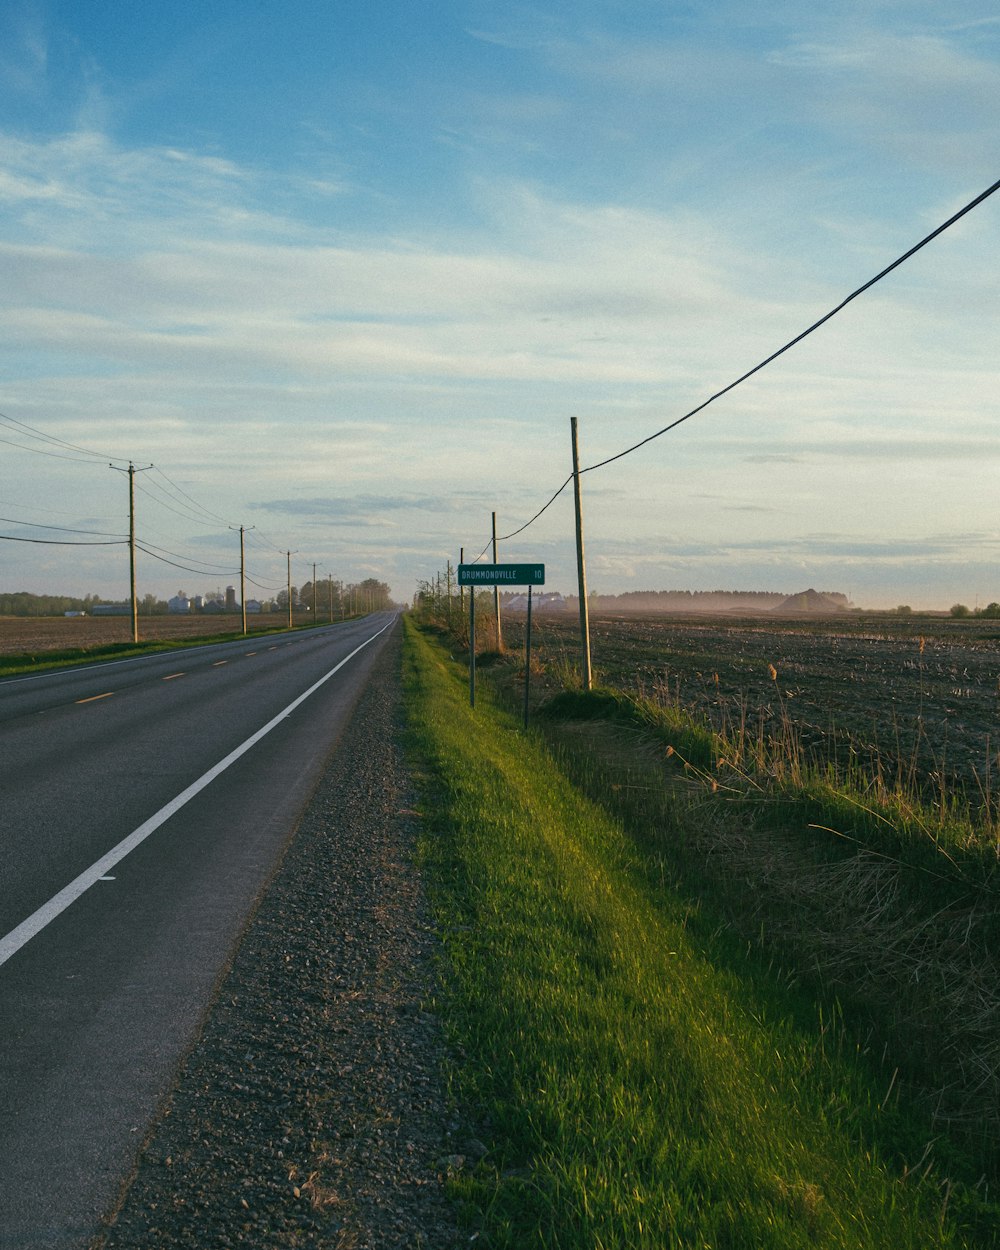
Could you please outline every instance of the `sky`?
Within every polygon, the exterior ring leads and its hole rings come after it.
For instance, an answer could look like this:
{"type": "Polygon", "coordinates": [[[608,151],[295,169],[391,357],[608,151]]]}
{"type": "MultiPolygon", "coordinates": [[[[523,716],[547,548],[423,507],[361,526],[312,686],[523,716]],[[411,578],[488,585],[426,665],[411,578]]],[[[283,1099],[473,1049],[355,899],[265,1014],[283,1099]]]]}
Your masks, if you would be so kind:
{"type": "MultiPolygon", "coordinates": [[[[686,414],[805,329],[1000,177],[1000,18],[988,0],[788,0],[540,0],[371,0],[363,5],[245,0],[138,5],[118,0],[4,0],[0,23],[0,590],[127,597],[128,475],[135,465],[138,594],[206,593],[235,582],[243,526],[249,594],[265,598],[291,580],[379,578],[407,601],[420,581],[488,547],[494,510],[501,539],[526,523],[571,474],[570,417],[578,418],[582,468],[615,455],[686,414]]],[[[691,419],[624,458],[581,475],[589,589],[842,591],[861,607],[942,608],[1000,600],[998,480],[1000,193],[984,203],[791,351],[691,419]]],[[[545,562],[547,590],[576,591],[572,487],[525,530],[499,544],[499,560],[545,562]]]]}

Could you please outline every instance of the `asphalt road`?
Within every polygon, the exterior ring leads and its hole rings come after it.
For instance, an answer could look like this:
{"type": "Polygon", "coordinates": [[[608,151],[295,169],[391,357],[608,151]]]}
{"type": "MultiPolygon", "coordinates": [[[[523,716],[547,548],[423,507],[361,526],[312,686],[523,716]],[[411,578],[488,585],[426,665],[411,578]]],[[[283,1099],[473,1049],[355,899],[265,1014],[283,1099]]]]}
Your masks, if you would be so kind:
{"type": "Polygon", "coordinates": [[[132,1166],[135,1153],[212,998],[213,991],[361,692],[372,662],[391,631],[393,616],[384,614],[328,628],[198,648],[0,684],[0,1250],[85,1247],[132,1166]]]}

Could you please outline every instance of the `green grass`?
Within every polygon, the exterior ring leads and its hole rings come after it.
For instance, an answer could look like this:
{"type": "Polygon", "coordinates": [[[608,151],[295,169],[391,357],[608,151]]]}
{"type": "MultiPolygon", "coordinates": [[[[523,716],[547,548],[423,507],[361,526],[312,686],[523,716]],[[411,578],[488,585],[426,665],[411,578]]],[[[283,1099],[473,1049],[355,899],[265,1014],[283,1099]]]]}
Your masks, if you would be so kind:
{"type": "Polygon", "coordinates": [[[490,1149],[484,1161],[453,1183],[485,1245],[496,1247],[686,1248],[925,1247],[997,1246],[997,1213],[960,1181],[961,1165],[950,1159],[946,1181],[926,1126],[888,1093],[886,1077],[846,1045],[844,1030],[822,1018],[809,1001],[774,983],[752,959],[738,960],[689,899],[652,883],[639,849],[610,815],[574,788],[537,737],[520,732],[516,718],[495,707],[484,688],[470,712],[464,673],[408,621],[405,672],[412,752],[421,785],[426,865],[443,940],[441,1010],[455,1052],[455,1095],[490,1149]]]}
{"type": "Polygon", "coordinates": [[[682,707],[614,689],[597,688],[592,691],[564,690],[544,701],[537,713],[546,723],[599,721],[633,728],[648,740],[661,742],[688,779],[721,796],[719,801],[739,806],[742,818],[751,819],[766,813],[769,826],[813,831],[813,838],[842,839],[905,863],[935,880],[939,890],[949,883],[955,896],[990,888],[1000,898],[1000,857],[996,831],[975,820],[967,805],[955,798],[933,804],[903,785],[891,785],[856,768],[838,771],[809,762],[797,739],[794,725],[784,722],[770,738],[714,731],[700,716],[682,707]]]}

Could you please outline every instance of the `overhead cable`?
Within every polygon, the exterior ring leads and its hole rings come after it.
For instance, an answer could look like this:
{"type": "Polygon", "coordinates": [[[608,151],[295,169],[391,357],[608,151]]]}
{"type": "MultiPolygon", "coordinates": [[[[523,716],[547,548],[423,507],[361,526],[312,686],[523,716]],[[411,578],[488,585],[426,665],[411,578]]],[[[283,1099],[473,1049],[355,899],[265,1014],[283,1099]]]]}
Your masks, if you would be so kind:
{"type": "Polygon", "coordinates": [[[244,580],[261,589],[277,592],[287,588],[284,586],[275,586],[257,581],[247,573],[244,580]]]}
{"type": "MultiPolygon", "coordinates": [[[[137,541],[136,548],[152,558],[171,566],[202,576],[210,576],[202,569],[198,569],[166,558],[137,541]]],[[[221,570],[228,576],[237,576],[239,569],[221,570]]]]}
{"type": "Polygon", "coordinates": [[[126,536],[118,532],[93,531],[62,526],[47,525],[38,523],[33,523],[14,518],[0,517],[0,522],[18,524],[33,528],[62,532],[120,538],[124,539],[126,536]]]}
{"type": "MultiPolygon", "coordinates": [[[[631,454],[685,422],[762,370],[825,324],[861,295],[870,289],[1000,189],[1000,180],[998,180],[870,279],[851,293],[823,316],[745,373],[675,420],[629,447],[609,457],[580,469],[580,475],[594,471],[623,458],[631,454]]],[[[521,533],[538,519],[574,479],[572,473],[531,519],[510,534],[498,537],[497,541],[505,541],[521,533]]],[[[477,562],[491,545],[492,540],[476,558],[477,562]]]]}
{"type": "Polygon", "coordinates": [[[179,494],[207,518],[227,525],[231,522],[206,508],[175,482],[161,469],[157,466],[153,465],[154,472],[164,479],[173,490],[179,494]]]}
{"type": "Polygon", "coordinates": [[[703,410],[717,399],[731,391],[803,340],[839,313],[849,304],[876,284],[1000,189],[1000,179],[992,185],[869,280],[855,290],[818,320],[734,381],[711,396],[698,406],[669,424],[623,451],[580,470],[581,474],[593,471],[628,455],[673,429],[703,410]]]}
{"type": "Polygon", "coordinates": [[[182,553],[178,553],[153,543],[145,537],[142,542],[156,553],[160,553],[182,560],[188,560],[205,566],[203,571],[207,574],[214,573],[224,573],[229,575],[235,571],[229,566],[222,566],[214,565],[206,561],[201,561],[199,557],[182,553]]]}
{"type": "Polygon", "coordinates": [[[59,453],[54,451],[49,451],[19,443],[7,438],[0,438],[1,443],[41,455],[79,463],[92,464],[98,463],[95,459],[87,458],[59,453]]]}
{"type": "Polygon", "coordinates": [[[94,547],[99,546],[128,545],[128,539],[104,542],[87,542],[67,541],[21,537],[21,536],[0,535],[1,540],[46,545],[77,546],[89,546],[94,547]]]}
{"type": "MultiPolygon", "coordinates": [[[[32,437],[58,447],[76,452],[99,461],[108,460],[126,462],[123,458],[115,456],[108,456],[80,446],[38,430],[24,422],[0,411],[0,420],[15,428],[17,433],[23,431],[32,437]]],[[[42,452],[40,448],[26,447],[22,444],[12,444],[27,450],[45,454],[53,455],[56,453],[42,452]]]]}

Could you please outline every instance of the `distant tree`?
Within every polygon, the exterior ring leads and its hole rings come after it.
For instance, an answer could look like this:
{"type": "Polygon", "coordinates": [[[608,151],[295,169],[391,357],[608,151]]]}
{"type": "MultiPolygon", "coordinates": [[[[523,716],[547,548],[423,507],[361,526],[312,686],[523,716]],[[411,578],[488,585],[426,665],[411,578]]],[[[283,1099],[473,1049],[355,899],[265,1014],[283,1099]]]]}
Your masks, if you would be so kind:
{"type": "Polygon", "coordinates": [[[955,618],[966,618],[970,616],[970,609],[965,604],[957,603],[952,606],[950,610],[950,615],[955,618]]]}
{"type": "Polygon", "coordinates": [[[993,601],[980,610],[978,614],[980,617],[988,619],[996,619],[1000,618],[1000,603],[993,601]]]}
{"type": "Polygon", "coordinates": [[[68,611],[80,611],[89,609],[90,600],[67,596],[53,595],[40,595],[24,591],[0,594],[0,615],[27,617],[59,616],[68,611]]]}
{"type": "Polygon", "coordinates": [[[899,615],[909,615],[913,612],[911,606],[907,605],[899,605],[896,609],[896,613],[899,615]]]}

